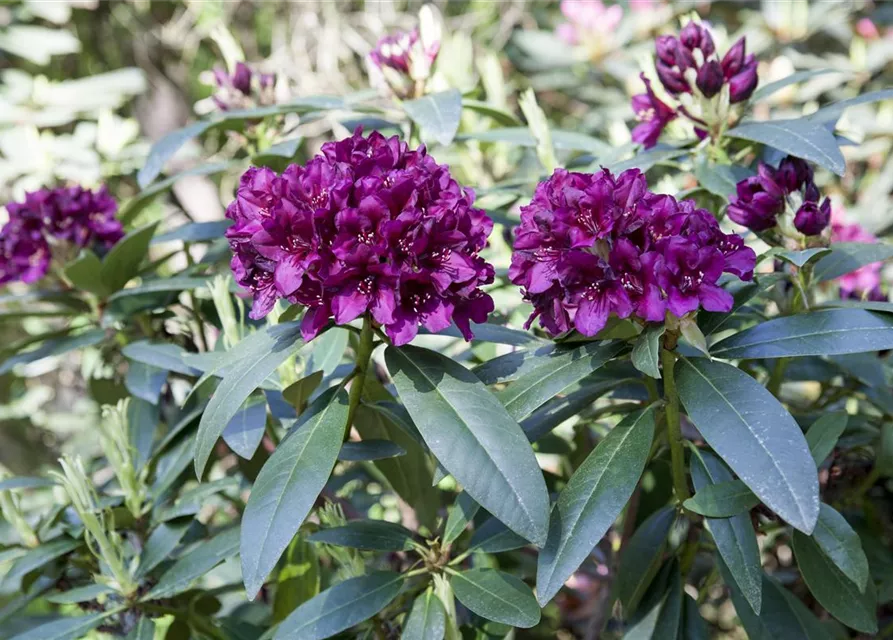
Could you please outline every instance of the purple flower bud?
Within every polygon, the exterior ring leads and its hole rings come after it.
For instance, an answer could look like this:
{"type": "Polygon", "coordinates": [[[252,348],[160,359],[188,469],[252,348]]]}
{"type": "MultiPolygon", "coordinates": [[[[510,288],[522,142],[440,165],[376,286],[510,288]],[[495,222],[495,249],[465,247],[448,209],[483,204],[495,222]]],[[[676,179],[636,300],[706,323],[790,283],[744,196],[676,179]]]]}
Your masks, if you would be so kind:
{"type": "Polygon", "coordinates": [[[670,94],[691,93],[691,88],[681,72],[675,67],[667,64],[660,60],[656,61],[656,69],[658,77],[662,84],[670,94]]]}
{"type": "Polygon", "coordinates": [[[697,87],[706,98],[711,98],[719,92],[724,82],[721,66],[716,60],[708,60],[701,67],[698,72],[696,80],[697,87]]]}
{"type": "Polygon", "coordinates": [[[814,203],[818,203],[820,197],[820,193],[815,183],[810,180],[805,185],[803,192],[804,201],[814,203]]]}
{"type": "Polygon", "coordinates": [[[759,175],[746,178],[736,185],[736,194],[732,195],[727,211],[730,219],[739,224],[757,232],[768,230],[775,226],[777,216],[784,211],[784,195],[773,180],[769,168],[761,164],[759,171],[759,175]]]}
{"type": "Polygon", "coordinates": [[[671,66],[675,65],[676,59],[676,51],[680,44],[677,38],[669,35],[663,35],[656,38],[655,43],[657,56],[659,60],[671,66]]]}
{"type": "Polygon", "coordinates": [[[733,104],[747,100],[752,95],[758,84],[757,62],[754,56],[751,54],[746,57],[740,71],[729,79],[730,91],[730,102],[733,104]]]}
{"type": "Polygon", "coordinates": [[[829,224],[831,215],[831,210],[830,201],[827,197],[820,206],[815,202],[806,201],[800,207],[795,215],[794,224],[798,231],[808,236],[820,235],[829,224]]]}
{"type": "Polygon", "coordinates": [[[800,190],[804,183],[811,182],[813,178],[813,171],[807,162],[799,158],[792,156],[788,156],[783,159],[775,173],[775,179],[780,187],[787,193],[792,193],[800,190]]]}
{"type": "Polygon", "coordinates": [[[211,99],[220,111],[227,111],[233,109],[242,109],[272,104],[274,100],[273,92],[269,90],[275,82],[275,74],[261,74],[254,71],[244,62],[238,61],[232,76],[219,67],[213,70],[217,90],[211,99]],[[260,79],[254,87],[253,79],[256,75],[260,79]]]}
{"type": "Polygon", "coordinates": [[[746,37],[741,37],[728,51],[721,61],[724,76],[727,80],[730,79],[739,72],[744,63],[746,48],[746,37]]]}
{"type": "Polygon", "coordinates": [[[702,51],[704,58],[706,58],[715,52],[715,47],[712,36],[706,27],[691,20],[680,32],[680,40],[683,46],[690,51],[697,49],[702,51]]]}
{"type": "Polygon", "coordinates": [[[247,96],[251,94],[251,87],[252,73],[247,65],[240,61],[236,63],[235,71],[232,77],[232,82],[235,89],[247,96]]]}
{"type": "Polygon", "coordinates": [[[633,141],[641,143],[646,149],[655,146],[664,127],[676,117],[676,112],[658,99],[654,93],[650,82],[644,75],[639,74],[646,87],[646,93],[633,96],[632,101],[632,107],[640,124],[633,129],[632,136],[633,141]]]}

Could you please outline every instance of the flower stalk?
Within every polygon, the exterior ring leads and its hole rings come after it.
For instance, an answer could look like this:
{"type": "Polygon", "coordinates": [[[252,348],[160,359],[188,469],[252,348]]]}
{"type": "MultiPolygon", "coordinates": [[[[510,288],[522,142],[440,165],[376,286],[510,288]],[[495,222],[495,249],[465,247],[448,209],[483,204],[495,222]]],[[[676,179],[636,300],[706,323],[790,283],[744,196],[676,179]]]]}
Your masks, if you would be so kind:
{"type": "Polygon", "coordinates": [[[673,485],[677,500],[681,503],[691,497],[686,478],[684,452],[684,442],[681,430],[681,422],[678,396],[675,383],[674,368],[676,360],[676,353],[667,349],[661,349],[661,361],[663,369],[664,394],[666,402],[666,415],[667,433],[671,456],[673,485]]]}
{"type": "Polygon", "coordinates": [[[352,381],[349,392],[349,403],[348,418],[345,433],[345,439],[348,438],[357,408],[361,401],[363,388],[374,348],[374,333],[372,320],[370,316],[366,314],[363,321],[363,326],[359,338],[356,356],[356,364],[352,381]]]}

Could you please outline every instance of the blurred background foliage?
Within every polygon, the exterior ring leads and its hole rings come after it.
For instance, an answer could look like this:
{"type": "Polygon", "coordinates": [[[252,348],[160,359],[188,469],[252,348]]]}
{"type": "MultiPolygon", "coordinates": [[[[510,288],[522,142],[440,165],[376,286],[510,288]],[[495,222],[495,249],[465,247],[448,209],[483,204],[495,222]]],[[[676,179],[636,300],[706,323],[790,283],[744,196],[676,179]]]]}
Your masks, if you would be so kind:
{"type": "MultiPolygon", "coordinates": [[[[363,58],[384,34],[414,26],[421,2],[312,0],[299,2],[198,0],[162,1],[0,1],[0,203],[19,197],[26,191],[70,181],[93,187],[105,181],[123,204],[140,192],[136,177],[153,142],[212,111],[213,68],[245,60],[258,70],[276,74],[275,101],[286,102],[313,96],[370,96],[363,58]]],[[[457,145],[431,147],[437,160],[450,163],[459,181],[475,186],[493,216],[517,217],[517,202],[542,176],[534,144],[518,147],[487,139],[488,128],[521,126],[519,96],[531,87],[551,124],[563,135],[587,134],[589,147],[582,154],[579,144],[564,145],[555,131],[553,144],[567,166],[617,166],[631,151],[630,132],[635,123],[629,97],[642,89],[639,71],[653,64],[654,35],[677,30],[679,17],[695,12],[712,25],[721,51],[742,33],[760,61],[760,87],[800,71],[830,70],[772,94],[757,105],[758,118],[801,116],[831,102],[893,85],[893,2],[844,1],[670,2],[639,0],[621,1],[622,17],[616,25],[568,34],[557,2],[436,1],[445,18],[444,41],[431,84],[438,89],[454,88],[501,109],[497,118],[464,112],[457,145]]],[[[31,471],[64,451],[96,448],[84,426],[95,421],[100,403],[113,401],[120,390],[84,387],[83,379],[101,387],[103,359],[87,350],[85,358],[54,364],[36,361],[27,378],[0,373],[0,464],[17,474],[31,471]]],[[[849,217],[882,238],[893,232],[893,102],[858,105],[846,111],[839,126],[855,144],[845,147],[847,175],[816,174],[821,187],[849,217]]],[[[168,175],[183,174],[165,197],[141,202],[140,220],[159,220],[167,230],[188,221],[220,220],[247,159],[241,134],[215,129],[188,141],[165,167],[168,175]]],[[[301,137],[292,159],[310,157],[324,140],[342,136],[363,118],[347,108],[310,119],[291,113],[283,118],[282,139],[301,137]]],[[[0,345],[20,344],[52,327],[53,318],[30,317],[25,323],[13,314],[0,318],[0,345]]],[[[696,187],[696,179],[669,160],[658,161],[648,176],[657,190],[676,194],[696,187]]],[[[564,603],[566,620],[588,620],[599,599],[564,603]]],[[[713,618],[717,630],[733,629],[729,602],[713,618]]],[[[781,544],[770,560],[780,566],[791,563],[791,550],[781,544]]]]}

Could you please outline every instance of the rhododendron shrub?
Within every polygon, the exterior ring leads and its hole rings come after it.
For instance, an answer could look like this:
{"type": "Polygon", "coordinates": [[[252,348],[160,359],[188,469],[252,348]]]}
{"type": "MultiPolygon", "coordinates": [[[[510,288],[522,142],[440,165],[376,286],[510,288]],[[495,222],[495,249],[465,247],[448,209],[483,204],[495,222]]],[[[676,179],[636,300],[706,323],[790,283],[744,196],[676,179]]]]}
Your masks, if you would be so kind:
{"type": "MultiPolygon", "coordinates": [[[[246,7],[265,35],[242,46],[249,28],[227,33],[205,6],[177,13],[177,28],[138,39],[165,46],[194,18],[201,43],[190,64],[215,84],[210,95],[188,97],[205,115],[154,142],[139,170],[98,181],[32,177],[6,195],[0,243],[0,413],[0,638],[258,639],[759,638],[885,637],[893,624],[891,485],[893,474],[893,336],[889,113],[880,31],[857,25],[869,9],[803,7],[803,25],[784,23],[776,3],[744,9],[647,1],[566,0],[550,4],[442,3],[409,17],[379,6],[358,16],[335,2],[295,20],[296,4],[246,7]]],[[[137,56],[167,69],[167,57],[153,47],[137,56]]]]}

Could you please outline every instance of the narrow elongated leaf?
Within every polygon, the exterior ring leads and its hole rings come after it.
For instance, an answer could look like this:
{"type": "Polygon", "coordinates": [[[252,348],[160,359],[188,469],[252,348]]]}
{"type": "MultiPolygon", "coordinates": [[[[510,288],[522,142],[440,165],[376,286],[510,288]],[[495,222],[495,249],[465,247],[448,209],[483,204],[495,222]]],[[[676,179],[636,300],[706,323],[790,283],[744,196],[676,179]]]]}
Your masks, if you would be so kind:
{"type": "Polygon", "coordinates": [[[678,562],[673,561],[666,564],[646,596],[643,600],[640,608],[648,612],[634,622],[624,635],[624,640],[673,640],[678,637],[682,617],[683,605],[683,587],[678,562]],[[659,588],[659,592],[654,593],[655,587],[659,588]]]}
{"type": "Polygon", "coordinates": [[[305,404],[310,398],[321,382],[324,376],[323,370],[318,370],[290,385],[282,391],[283,398],[293,407],[298,411],[302,410],[305,404]]]}
{"type": "Polygon", "coordinates": [[[56,604],[76,604],[95,600],[99,597],[107,594],[114,593],[114,589],[107,585],[94,583],[47,596],[47,600],[56,604]]]}
{"type": "Polygon", "coordinates": [[[630,539],[625,548],[621,550],[621,562],[617,580],[617,594],[627,613],[633,613],[659,570],[668,535],[675,519],[674,507],[666,506],[654,512],[639,527],[630,539]]]}
{"type": "Polygon", "coordinates": [[[412,532],[398,524],[384,521],[366,520],[353,520],[342,526],[319,530],[308,537],[308,541],[373,551],[400,551],[410,549],[413,536],[412,532]]]}
{"type": "Polygon", "coordinates": [[[322,395],[306,411],[270,457],[258,475],[244,513],[241,526],[242,533],[241,556],[243,578],[249,598],[255,596],[308,514],[329,477],[336,461],[347,422],[349,401],[346,391],[342,390],[334,395],[330,392],[322,395]]]}
{"type": "Polygon", "coordinates": [[[139,265],[147,255],[149,244],[158,224],[154,222],[129,233],[112,247],[108,254],[104,258],[101,269],[101,279],[108,291],[113,292],[123,288],[131,278],[137,275],[139,265]]]}
{"type": "Polygon", "coordinates": [[[190,376],[198,376],[200,372],[196,369],[186,364],[183,357],[183,349],[174,344],[166,343],[153,343],[147,340],[141,340],[126,345],[122,350],[123,355],[134,361],[149,365],[168,371],[175,372],[190,376]]]}
{"type": "Polygon", "coordinates": [[[200,121],[169,133],[153,145],[143,166],[137,174],[137,181],[140,187],[144,189],[161,173],[166,162],[185,144],[191,139],[200,135],[213,126],[213,122],[205,121],[200,121]]]}
{"type": "Polygon", "coordinates": [[[168,372],[159,368],[139,362],[130,362],[125,379],[125,387],[130,394],[152,405],[157,405],[160,395],[168,377],[168,372]]]}
{"type": "Polygon", "coordinates": [[[877,243],[835,243],[830,247],[831,253],[823,258],[817,263],[813,274],[816,281],[821,282],[835,279],[867,265],[893,258],[893,245],[879,242],[877,243]]]}
{"type": "Polygon", "coordinates": [[[530,371],[542,361],[538,359],[556,352],[560,349],[555,344],[532,345],[525,349],[516,350],[504,355],[491,359],[472,369],[475,374],[485,385],[489,385],[514,381],[530,371]]]}
{"type": "Polygon", "coordinates": [[[15,560],[4,575],[0,584],[4,589],[12,590],[17,588],[22,577],[35,570],[72,551],[81,545],[81,541],[65,538],[61,538],[43,544],[30,550],[15,560]]]}
{"type": "Polygon", "coordinates": [[[469,522],[471,522],[480,507],[464,490],[457,498],[455,503],[449,512],[444,531],[444,544],[448,544],[454,541],[462,534],[469,522]]]}
{"type": "Polygon", "coordinates": [[[242,341],[231,353],[239,355],[232,367],[227,360],[226,369],[227,373],[217,388],[202,416],[196,440],[194,453],[196,474],[202,476],[215,443],[250,394],[264,382],[300,345],[300,321],[272,326],[242,341]]]}
{"type": "Polygon", "coordinates": [[[653,378],[660,378],[659,359],[661,344],[661,339],[665,331],[665,326],[662,324],[649,327],[640,335],[636,342],[631,355],[632,362],[636,369],[653,378]]]}
{"type": "Polygon", "coordinates": [[[500,553],[521,548],[529,544],[526,540],[509,529],[496,518],[490,518],[475,530],[470,542],[470,548],[487,553],[500,553]]]}
{"type": "Polygon", "coordinates": [[[604,438],[575,472],[560,495],[551,515],[548,541],[539,556],[537,570],[537,599],[544,606],[561,588],[569,576],[574,573],[617,518],[635,489],[649,455],[655,427],[655,407],[626,417],[604,438]]]}
{"type": "Polygon", "coordinates": [[[372,439],[368,440],[345,442],[342,446],[338,459],[344,461],[371,461],[392,458],[406,455],[406,450],[394,443],[387,440],[381,440],[372,439]]]}
{"type": "Polygon", "coordinates": [[[540,608],[529,587],[518,578],[494,569],[473,569],[450,576],[450,583],[457,599],[471,611],[484,618],[516,627],[529,628],[539,623],[541,616],[540,608]]]}
{"type": "Polygon", "coordinates": [[[273,621],[277,623],[283,620],[300,605],[308,601],[319,593],[320,585],[320,564],[316,549],[300,535],[296,535],[293,539],[286,551],[283,564],[277,576],[277,585],[275,598],[273,604],[273,621]]]}
{"type": "Polygon", "coordinates": [[[774,276],[779,274],[771,274],[760,277],[753,282],[743,283],[733,292],[733,305],[729,313],[711,312],[700,312],[697,318],[699,326],[705,336],[709,336],[723,329],[730,320],[754,298],[777,283],[779,279],[774,276]]]}
{"type": "Polygon", "coordinates": [[[266,423],[266,399],[262,393],[255,392],[250,395],[226,426],[221,436],[226,443],[236,454],[245,459],[251,459],[259,446],[265,431],[266,423]]]}
{"type": "Polygon", "coordinates": [[[412,609],[403,625],[402,640],[443,640],[446,630],[446,614],[443,606],[438,596],[429,588],[426,592],[415,599],[412,609]]]}
{"type": "Polygon", "coordinates": [[[795,557],[803,579],[818,602],[832,615],[846,625],[864,633],[875,634],[878,628],[876,615],[877,599],[873,583],[869,582],[864,593],[836,567],[834,563],[822,550],[815,540],[795,530],[792,541],[795,557]]]}
{"type": "Polygon", "coordinates": [[[145,576],[153,569],[169,557],[179,544],[192,522],[191,520],[182,519],[177,521],[165,522],[156,527],[146,542],[141,554],[138,567],[135,576],[140,579],[145,576]]]}
{"type": "Polygon", "coordinates": [[[757,102],[792,84],[799,83],[820,75],[831,73],[846,73],[836,69],[818,69],[814,70],[807,70],[793,73],[779,80],[772,82],[761,87],[755,91],[751,98],[751,102],[757,102]]]}
{"type": "Polygon", "coordinates": [[[0,491],[18,489],[42,488],[55,486],[57,483],[51,479],[47,478],[22,476],[17,476],[0,481],[0,491]]]}
{"type": "Polygon", "coordinates": [[[408,116],[421,127],[423,138],[436,140],[440,145],[447,145],[451,143],[457,133],[461,117],[462,107],[462,99],[461,92],[456,89],[451,89],[446,91],[427,95],[417,99],[403,102],[402,105],[408,116]]]}
{"type": "Polygon", "coordinates": [[[819,493],[817,471],[805,439],[797,423],[771,393],[746,373],[730,365],[701,358],[683,359],[676,364],[677,387],[680,399],[689,417],[713,449],[764,503],[795,528],[810,534],[818,517],[819,493]]]}
{"type": "Polygon", "coordinates": [[[94,629],[100,625],[104,619],[111,614],[107,612],[101,612],[85,616],[64,618],[38,626],[23,633],[13,636],[11,640],[78,640],[86,636],[94,629]]]}
{"type": "Polygon", "coordinates": [[[827,504],[822,504],[818,521],[812,537],[819,548],[837,567],[843,574],[853,582],[860,591],[864,591],[869,579],[869,565],[859,537],[843,516],[827,504]]]}
{"type": "Polygon", "coordinates": [[[683,640],[709,640],[710,636],[707,625],[700,613],[697,601],[689,595],[685,593],[683,607],[683,619],[680,628],[680,635],[683,640]]]}
{"type": "Polygon", "coordinates": [[[730,479],[716,483],[707,484],[692,497],[685,501],[684,506],[698,514],[713,518],[726,518],[747,512],[758,504],[759,500],[743,481],[731,479],[729,475],[730,479]]]}
{"type": "Polygon", "coordinates": [[[811,161],[841,176],[845,173],[846,163],[833,134],[824,125],[803,118],[760,122],[745,122],[726,132],[727,136],[758,142],[795,156],[811,161]]]}
{"type": "Polygon", "coordinates": [[[106,296],[109,292],[101,277],[101,263],[96,255],[88,249],[83,249],[77,259],[68,264],[64,270],[66,276],[77,289],[81,289],[102,297],[106,296]]]}
{"type": "Polygon", "coordinates": [[[848,420],[848,415],[844,410],[823,415],[812,424],[806,433],[806,439],[816,465],[821,465],[834,449],[840,436],[846,428],[848,420]]]}
{"type": "Polygon", "coordinates": [[[154,640],[155,636],[155,623],[153,619],[146,617],[140,617],[139,620],[130,632],[126,637],[126,640],[154,640]]]}
{"type": "Polygon", "coordinates": [[[218,239],[224,236],[225,231],[234,223],[230,220],[216,220],[205,222],[192,222],[184,224],[164,233],[156,235],[151,242],[152,245],[178,241],[187,243],[204,242],[218,239]]]}
{"type": "Polygon", "coordinates": [[[544,480],[531,447],[521,428],[500,403],[470,371],[443,355],[415,347],[387,348],[386,361],[399,394],[417,427],[431,450],[471,497],[514,531],[539,546],[545,543],[548,530],[549,501],[544,480]]]}
{"type": "Polygon", "coordinates": [[[310,356],[304,373],[310,373],[320,371],[326,376],[330,375],[335,369],[341,360],[348,343],[349,330],[339,327],[333,327],[312,341],[310,356]]]}
{"type": "Polygon", "coordinates": [[[298,607],[279,627],[273,638],[277,640],[322,640],[339,633],[375,615],[397,597],[403,586],[403,577],[399,574],[391,572],[375,572],[364,576],[349,579],[326,590],[298,607]]]}
{"type": "Polygon", "coordinates": [[[710,352],[716,357],[742,359],[837,355],[877,351],[893,348],[893,316],[860,309],[826,309],[804,314],[776,318],[729,337],[714,345],[710,352]]]}
{"type": "Polygon", "coordinates": [[[521,421],[520,425],[531,442],[536,442],[566,420],[578,414],[596,400],[627,380],[620,378],[611,381],[587,385],[565,396],[557,396],[543,405],[527,417],[521,421]]]}
{"type": "Polygon", "coordinates": [[[618,342],[601,343],[593,342],[569,351],[554,352],[544,357],[526,373],[502,391],[497,396],[513,419],[519,420],[530,414],[538,407],[565,389],[598,369],[618,354],[623,348],[623,344],[618,342]]]}
{"type": "Polygon", "coordinates": [[[0,376],[10,371],[16,366],[22,364],[29,364],[48,357],[59,356],[74,350],[96,345],[105,339],[107,333],[100,329],[93,329],[76,334],[47,340],[35,349],[18,353],[0,362],[0,376]]]}
{"type": "Polygon", "coordinates": [[[238,528],[232,528],[215,536],[208,541],[198,545],[195,549],[178,559],[160,578],[157,584],[141,600],[146,601],[156,599],[168,598],[189,589],[194,581],[198,579],[222,562],[237,553],[239,548],[239,532],[238,528]]]}
{"type": "MultiPolygon", "coordinates": [[[[759,549],[755,532],[748,513],[729,517],[713,518],[709,517],[705,520],[707,528],[713,538],[719,553],[726,565],[733,580],[755,613],[759,614],[762,606],[762,572],[759,549]]],[[[708,488],[731,484],[732,475],[722,462],[708,452],[701,452],[692,457],[691,467],[692,479],[698,496],[708,488]]]]}

